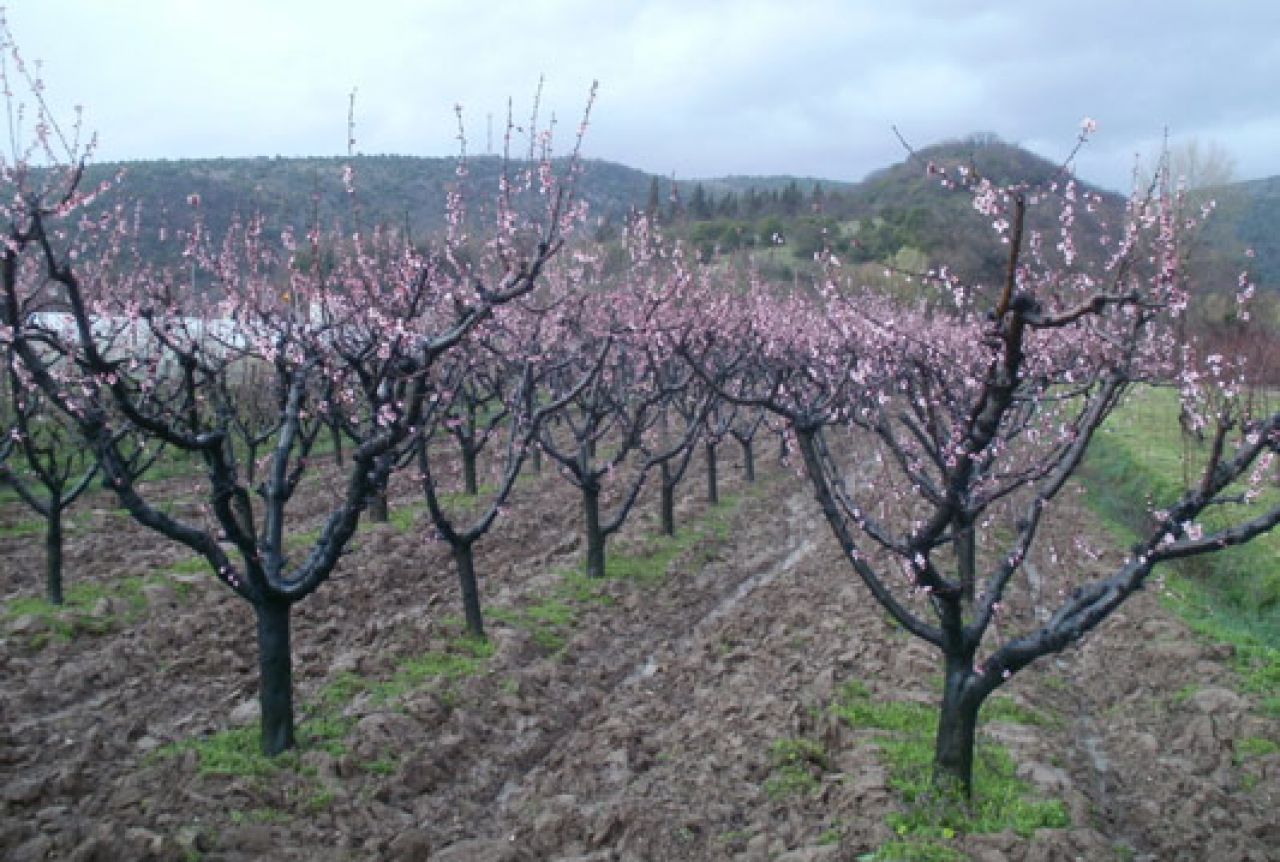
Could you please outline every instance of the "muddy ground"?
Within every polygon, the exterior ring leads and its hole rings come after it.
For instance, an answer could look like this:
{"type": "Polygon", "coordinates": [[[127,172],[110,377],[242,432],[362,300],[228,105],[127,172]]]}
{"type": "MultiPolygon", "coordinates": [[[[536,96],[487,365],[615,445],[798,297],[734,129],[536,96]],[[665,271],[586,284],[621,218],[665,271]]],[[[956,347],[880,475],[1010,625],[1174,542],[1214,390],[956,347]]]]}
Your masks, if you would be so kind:
{"type": "MultiPolygon", "coordinates": [[[[470,663],[459,637],[457,588],[447,554],[407,523],[365,524],[337,575],[294,611],[295,682],[305,744],[278,769],[211,774],[211,756],[183,743],[232,727],[255,727],[256,661],[252,611],[208,575],[181,564],[186,554],[133,524],[102,494],[80,505],[68,539],[67,583],[101,582],[108,592],[74,617],[76,632],[64,640],[35,615],[0,616],[0,848],[4,859],[591,860],[855,860],[895,838],[886,818],[902,807],[874,736],[845,726],[826,709],[844,683],[858,679],[877,700],[935,701],[936,662],[926,646],[891,627],[843,562],[803,483],[777,467],[752,486],[722,464],[723,488],[734,500],[709,514],[697,473],[685,482],[678,523],[700,533],[660,577],[609,579],[597,587],[563,579],[581,552],[573,490],[550,472],[523,484],[511,514],[481,546],[478,557],[494,653],[470,663]],[[812,786],[779,793],[771,746],[796,737],[816,740],[826,755],[811,765],[812,786]],[[145,577],[132,596],[110,593],[121,577],[145,577]]],[[[1023,838],[1011,832],[956,837],[948,845],[978,860],[1280,860],[1280,755],[1255,753],[1243,740],[1280,740],[1280,731],[1232,676],[1229,648],[1198,640],[1151,595],[1142,595],[1079,647],[1026,671],[1005,688],[1016,705],[1050,719],[1037,724],[988,721],[983,732],[1008,748],[1034,793],[1064,801],[1072,825],[1023,838]]],[[[42,566],[38,536],[11,535],[30,514],[11,503],[0,511],[0,598],[39,594],[42,566]]],[[[643,499],[630,527],[611,542],[610,552],[644,552],[657,528],[654,500],[643,499]]],[[[197,492],[174,481],[165,491],[185,506],[197,492]]],[[[394,494],[393,513],[414,504],[412,488],[394,494]]],[[[1098,530],[1081,510],[1076,528],[1098,530]]],[[[1037,584],[1043,598],[1061,585],[1037,584]]],[[[322,490],[306,502],[320,512],[322,490]]]]}

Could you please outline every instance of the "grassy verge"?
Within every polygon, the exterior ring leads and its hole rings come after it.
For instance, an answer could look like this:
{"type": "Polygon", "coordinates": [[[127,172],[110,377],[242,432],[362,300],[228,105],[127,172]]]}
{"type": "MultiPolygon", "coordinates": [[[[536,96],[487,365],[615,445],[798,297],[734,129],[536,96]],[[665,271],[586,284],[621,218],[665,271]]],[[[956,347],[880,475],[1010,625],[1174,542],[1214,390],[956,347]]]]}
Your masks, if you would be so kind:
{"type": "MultiPolygon", "coordinates": [[[[1280,531],[1274,531],[1248,544],[1165,568],[1166,601],[1199,635],[1235,646],[1235,665],[1245,689],[1262,697],[1265,711],[1280,717],[1280,531]]],[[[1176,394],[1165,390],[1140,390],[1112,416],[1092,444],[1084,475],[1089,505],[1102,517],[1120,542],[1128,544],[1148,526],[1148,508],[1165,506],[1181,494],[1185,476],[1203,461],[1203,450],[1184,441],[1177,420],[1176,394]]]]}

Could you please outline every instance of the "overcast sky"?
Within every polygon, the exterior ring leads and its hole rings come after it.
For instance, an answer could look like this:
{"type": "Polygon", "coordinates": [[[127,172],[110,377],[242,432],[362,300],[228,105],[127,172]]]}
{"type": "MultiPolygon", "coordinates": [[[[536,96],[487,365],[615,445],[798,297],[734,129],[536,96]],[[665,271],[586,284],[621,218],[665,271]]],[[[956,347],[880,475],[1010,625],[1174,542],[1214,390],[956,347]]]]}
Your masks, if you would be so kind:
{"type": "Polygon", "coordinates": [[[854,181],[903,157],[892,124],[918,147],[977,131],[991,132],[1054,159],[1069,151],[1083,116],[1096,118],[1100,131],[1077,164],[1084,179],[1126,190],[1136,154],[1151,155],[1164,135],[1216,145],[1233,157],[1240,180],[1280,173],[1280,0],[775,0],[471,0],[8,0],[8,22],[28,60],[41,59],[49,98],[57,106],[83,105],[100,141],[98,160],[219,156],[345,154],[348,93],[355,87],[357,151],[442,156],[457,153],[455,103],[464,106],[469,150],[485,151],[491,114],[496,136],[504,126],[509,97],[524,122],[539,78],[545,75],[543,109],[558,118],[560,150],[568,147],[593,79],[601,86],[584,150],[588,155],[683,179],[733,174],[796,174],[854,181]]]}

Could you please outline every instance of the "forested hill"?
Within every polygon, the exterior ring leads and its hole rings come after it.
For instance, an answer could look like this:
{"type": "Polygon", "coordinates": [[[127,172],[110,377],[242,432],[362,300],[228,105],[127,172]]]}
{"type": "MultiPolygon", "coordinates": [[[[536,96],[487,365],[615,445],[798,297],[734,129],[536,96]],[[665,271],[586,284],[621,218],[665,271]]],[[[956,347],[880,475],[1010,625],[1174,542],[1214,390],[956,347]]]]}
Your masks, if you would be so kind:
{"type": "Polygon", "coordinates": [[[1268,178],[1241,183],[1231,187],[1244,199],[1240,214],[1232,232],[1241,243],[1254,250],[1255,254],[1251,274],[1257,283],[1280,288],[1280,175],[1268,178]]]}
{"type": "MultiPolygon", "coordinates": [[[[415,238],[424,238],[444,228],[446,192],[460,184],[457,159],[402,156],[357,156],[353,158],[237,158],[109,163],[90,166],[87,178],[93,182],[125,172],[115,198],[140,202],[144,225],[159,225],[171,212],[184,209],[189,195],[199,195],[203,216],[215,234],[237,215],[262,214],[270,228],[318,226],[322,228],[385,225],[409,230],[415,238]],[[347,164],[354,168],[355,197],[347,194],[342,176],[347,164]]],[[[619,219],[633,202],[644,199],[651,178],[642,172],[612,163],[590,160],[584,165],[584,178],[579,191],[591,205],[592,215],[619,219]]],[[[481,156],[468,159],[467,195],[476,203],[494,198],[502,165],[500,158],[481,156]]]]}
{"type": "MultiPolygon", "coordinates": [[[[694,242],[703,255],[784,243],[793,261],[810,260],[817,245],[827,243],[855,262],[913,258],[942,263],[969,277],[985,277],[1000,268],[1002,253],[991,242],[990,229],[963,194],[948,193],[924,169],[926,162],[973,168],[996,183],[1025,182],[1039,185],[1060,176],[1059,165],[988,134],[928,147],[855,183],[796,177],[728,177],[677,182],[604,160],[586,160],[579,192],[589,203],[594,229],[607,238],[632,210],[648,210],[694,242]]],[[[167,220],[185,221],[187,197],[199,194],[203,216],[215,236],[238,214],[262,213],[270,230],[315,225],[343,230],[380,224],[407,230],[423,241],[444,227],[446,191],[458,184],[457,159],[401,156],[360,156],[348,158],[272,158],[154,161],[90,166],[90,183],[124,170],[124,180],[111,200],[139,203],[144,236],[155,236],[167,220]],[[346,194],[341,176],[347,163],[355,167],[355,200],[346,194]]],[[[1230,187],[1213,243],[1257,249],[1254,272],[1261,284],[1280,284],[1280,181],[1279,177],[1230,187]]],[[[476,203],[492,197],[503,163],[495,156],[468,159],[468,193],[476,203]]],[[[1121,206],[1120,197],[1106,193],[1106,206],[1121,206]]]]}

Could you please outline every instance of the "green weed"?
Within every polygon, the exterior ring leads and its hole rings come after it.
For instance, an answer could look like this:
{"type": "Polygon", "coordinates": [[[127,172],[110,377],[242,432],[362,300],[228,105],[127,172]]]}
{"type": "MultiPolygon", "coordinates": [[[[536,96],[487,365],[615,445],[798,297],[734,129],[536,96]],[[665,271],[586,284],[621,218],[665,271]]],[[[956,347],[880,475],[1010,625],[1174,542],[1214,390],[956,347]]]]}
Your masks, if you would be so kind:
{"type": "MultiPolygon", "coordinates": [[[[922,704],[874,699],[865,685],[855,680],[842,686],[831,711],[852,726],[880,732],[877,741],[889,771],[889,783],[905,803],[905,810],[891,815],[888,823],[901,838],[949,839],[960,833],[982,833],[1012,830],[1025,837],[1040,828],[1058,828],[1068,825],[1068,816],[1062,802],[1029,798],[1030,788],[1016,777],[1016,764],[1004,748],[984,740],[979,742],[975,755],[973,799],[967,800],[940,793],[933,783],[933,761],[937,719],[936,709],[922,704]]],[[[934,853],[927,843],[907,842],[900,848],[880,850],[889,853],[934,853]]],[[[996,714],[1027,719],[1027,711],[1007,702],[1008,706],[996,706],[996,714]]],[[[935,858],[930,856],[890,856],[869,856],[874,859],[935,858]]]]}
{"type": "Polygon", "coordinates": [[[1235,742],[1235,759],[1238,764],[1252,758],[1263,757],[1274,754],[1280,753],[1280,743],[1264,737],[1249,736],[1235,742]]]}
{"type": "Polygon", "coordinates": [[[289,821],[289,815],[284,812],[270,808],[257,808],[244,811],[232,810],[229,815],[232,822],[237,824],[254,822],[259,823],[280,823],[289,821]]]}
{"type": "MultiPolygon", "coordinates": [[[[102,582],[78,582],[65,587],[63,605],[52,605],[45,599],[32,596],[14,598],[4,604],[3,616],[11,620],[26,616],[36,617],[51,635],[63,641],[69,641],[79,634],[102,634],[112,630],[119,624],[134,621],[145,611],[147,604],[143,589],[144,585],[158,581],[153,577],[129,576],[102,582]],[[95,609],[103,599],[110,599],[112,611],[107,614],[94,614],[95,609]]],[[[166,578],[159,582],[170,583],[166,578]]],[[[31,645],[43,646],[43,642],[31,645]]]]}
{"type": "Polygon", "coordinates": [[[390,679],[370,685],[376,700],[383,701],[391,700],[419,687],[428,681],[439,681],[452,682],[479,673],[495,650],[491,642],[466,636],[461,636],[452,641],[445,650],[431,651],[409,658],[401,663],[390,679]]]}
{"type": "Polygon", "coordinates": [[[819,834],[816,843],[820,846],[825,846],[838,845],[842,837],[842,833],[840,829],[835,827],[830,827],[819,834]]]}
{"type": "Polygon", "coordinates": [[[828,759],[824,746],[819,742],[805,737],[779,739],[770,748],[771,775],[764,783],[765,794],[772,800],[780,800],[793,796],[811,793],[820,787],[820,776],[828,767],[828,759]]]}
{"type": "Polygon", "coordinates": [[[198,739],[183,740],[156,750],[159,756],[173,756],[189,749],[197,753],[199,774],[209,776],[264,777],[283,767],[296,765],[297,759],[295,752],[287,752],[271,759],[262,753],[260,745],[260,731],[255,725],[224,730],[198,739]]]}
{"type": "Polygon", "coordinates": [[[40,537],[45,534],[46,522],[41,519],[22,519],[9,524],[0,525],[0,538],[21,538],[40,537]]]}
{"type": "Polygon", "coordinates": [[[965,862],[968,857],[947,845],[928,840],[897,840],[885,844],[875,852],[857,857],[858,862],[965,862]]]}
{"type": "Polygon", "coordinates": [[[996,696],[988,699],[984,704],[981,710],[981,716],[983,720],[1035,726],[1059,726],[1062,722],[1058,718],[1045,715],[1037,710],[1019,704],[1007,697],[996,696]]]}
{"type": "Polygon", "coordinates": [[[391,775],[395,773],[398,767],[396,761],[386,757],[363,763],[363,768],[369,772],[381,775],[391,775]]]}
{"type": "Polygon", "coordinates": [[[304,802],[304,806],[307,811],[314,813],[321,811],[331,806],[335,798],[335,793],[331,790],[323,789],[315,792],[308,796],[304,802]]]}

